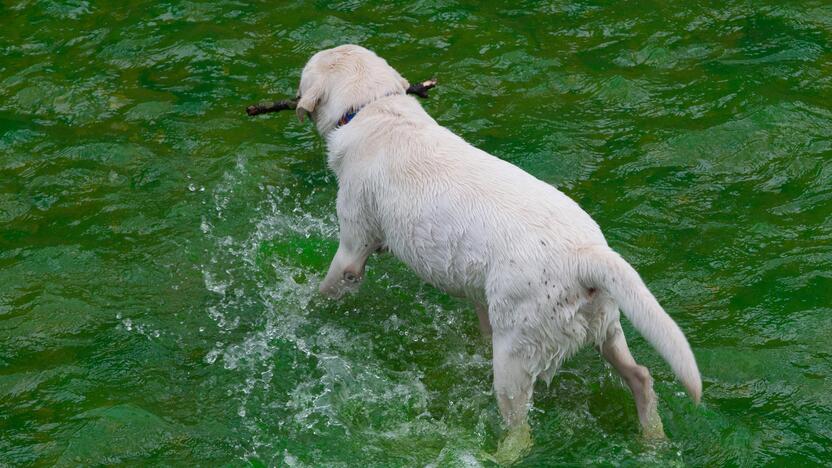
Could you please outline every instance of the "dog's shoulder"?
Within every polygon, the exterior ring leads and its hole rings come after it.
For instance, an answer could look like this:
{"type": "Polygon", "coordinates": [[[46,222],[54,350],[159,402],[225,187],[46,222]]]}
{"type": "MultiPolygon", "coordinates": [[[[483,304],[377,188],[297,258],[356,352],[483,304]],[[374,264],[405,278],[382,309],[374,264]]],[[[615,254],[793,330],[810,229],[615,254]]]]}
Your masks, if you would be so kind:
{"type": "Polygon", "coordinates": [[[367,106],[361,109],[349,123],[330,133],[327,138],[327,146],[331,159],[335,159],[341,164],[351,164],[372,159],[378,162],[385,160],[394,160],[400,162],[405,162],[413,157],[430,153],[427,149],[436,147],[437,139],[443,136],[445,129],[437,124],[424,110],[414,98],[407,96],[395,96],[367,106]]]}

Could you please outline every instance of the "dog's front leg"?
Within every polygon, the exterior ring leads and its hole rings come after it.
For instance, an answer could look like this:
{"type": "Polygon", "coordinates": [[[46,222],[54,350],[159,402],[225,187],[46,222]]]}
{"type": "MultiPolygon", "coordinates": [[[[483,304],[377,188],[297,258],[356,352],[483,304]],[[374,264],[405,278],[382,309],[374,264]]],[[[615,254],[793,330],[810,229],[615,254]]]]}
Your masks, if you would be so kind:
{"type": "Polygon", "coordinates": [[[369,256],[379,247],[379,243],[367,240],[367,236],[358,235],[355,229],[342,225],[338,249],[331,263],[327,274],[320,285],[319,290],[322,294],[336,299],[342,296],[347,292],[355,292],[363,278],[366,262],[369,256]]]}
{"type": "Polygon", "coordinates": [[[336,206],[339,223],[339,247],[331,263],[327,274],[319,288],[322,294],[336,299],[341,297],[346,292],[355,292],[362,280],[367,259],[375,251],[381,247],[380,236],[373,220],[372,204],[367,202],[365,195],[367,191],[362,178],[358,175],[353,174],[339,179],[340,184],[336,206]]]}
{"type": "Polygon", "coordinates": [[[341,243],[338,250],[331,263],[327,274],[325,278],[319,286],[319,291],[325,295],[335,299],[340,298],[346,292],[356,290],[362,279],[366,262],[369,254],[361,251],[352,250],[346,247],[341,243]]]}

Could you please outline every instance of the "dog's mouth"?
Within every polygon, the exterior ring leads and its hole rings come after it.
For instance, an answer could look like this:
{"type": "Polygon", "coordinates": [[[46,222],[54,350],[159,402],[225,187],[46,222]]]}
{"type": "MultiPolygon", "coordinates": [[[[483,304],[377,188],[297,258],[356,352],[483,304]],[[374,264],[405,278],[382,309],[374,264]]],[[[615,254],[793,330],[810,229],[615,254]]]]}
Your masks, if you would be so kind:
{"type": "MultiPolygon", "coordinates": [[[[300,99],[300,96],[293,99],[283,100],[271,102],[258,103],[247,107],[245,112],[250,116],[255,116],[260,114],[283,111],[284,110],[295,110],[300,99]]],[[[429,98],[428,91],[436,86],[437,80],[435,78],[412,84],[406,89],[406,94],[412,94],[424,99],[429,98]]]]}

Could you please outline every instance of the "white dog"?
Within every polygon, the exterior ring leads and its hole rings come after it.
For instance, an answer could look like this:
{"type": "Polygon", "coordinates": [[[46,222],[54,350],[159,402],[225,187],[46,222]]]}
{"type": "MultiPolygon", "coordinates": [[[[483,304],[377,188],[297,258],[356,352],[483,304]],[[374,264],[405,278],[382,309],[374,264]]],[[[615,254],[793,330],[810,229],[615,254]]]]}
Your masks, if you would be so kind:
{"type": "Polygon", "coordinates": [[[494,388],[501,414],[510,428],[525,425],[535,378],[550,380],[563,361],[587,344],[595,344],[632,389],[642,427],[647,435],[663,436],[651,375],[631,357],[619,321],[619,308],[669,364],[695,402],[701,398],[701,380],[695,359],[684,335],[651,294],[634,269],[608,246],[597,224],[575,202],[556,189],[512,165],[474,147],[439,124],[426,113],[416,99],[405,94],[409,83],[375,53],[355,45],[345,45],[316,53],[303,68],[296,111],[300,119],[309,114],[327,143],[329,167],[338,177],[337,213],[340,226],[340,244],[319,291],[335,298],[360,284],[368,256],[385,247],[426,281],[454,295],[465,296],[474,302],[483,332],[492,334],[494,388]]]}

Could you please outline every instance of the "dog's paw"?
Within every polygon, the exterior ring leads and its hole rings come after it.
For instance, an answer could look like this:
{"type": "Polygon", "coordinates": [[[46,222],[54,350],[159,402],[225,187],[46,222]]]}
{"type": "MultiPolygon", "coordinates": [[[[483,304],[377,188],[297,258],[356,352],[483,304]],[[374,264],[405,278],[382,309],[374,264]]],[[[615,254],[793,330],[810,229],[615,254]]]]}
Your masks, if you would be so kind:
{"type": "Polygon", "coordinates": [[[502,466],[510,466],[521,460],[524,456],[528,454],[533,444],[531,433],[531,429],[528,423],[523,424],[509,429],[502,439],[498,444],[497,452],[492,456],[495,462],[502,466]]]}
{"type": "Polygon", "coordinates": [[[343,291],[338,288],[323,283],[318,287],[319,293],[328,298],[335,300],[340,299],[343,295],[343,291]]]}
{"type": "Polygon", "coordinates": [[[343,274],[341,278],[334,281],[327,282],[327,281],[322,282],[318,289],[321,294],[329,298],[336,300],[342,298],[346,293],[356,293],[362,281],[363,277],[347,270],[343,274]]]}
{"type": "Polygon", "coordinates": [[[651,441],[655,441],[666,440],[667,438],[666,434],[665,434],[661,420],[657,413],[654,418],[651,418],[647,425],[642,427],[642,436],[647,440],[651,441]]]}

